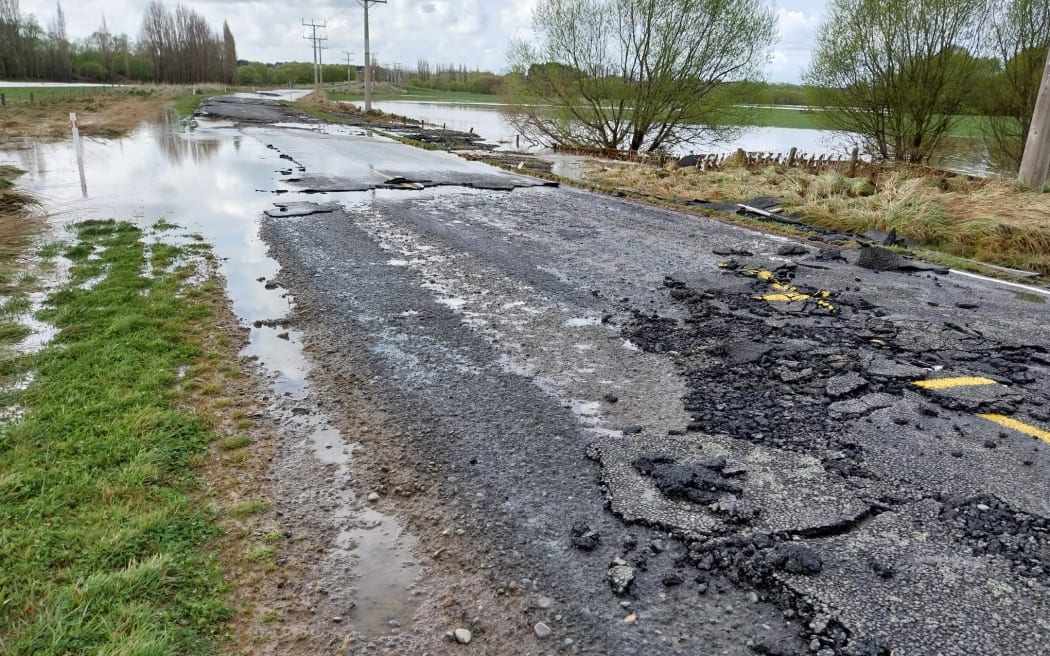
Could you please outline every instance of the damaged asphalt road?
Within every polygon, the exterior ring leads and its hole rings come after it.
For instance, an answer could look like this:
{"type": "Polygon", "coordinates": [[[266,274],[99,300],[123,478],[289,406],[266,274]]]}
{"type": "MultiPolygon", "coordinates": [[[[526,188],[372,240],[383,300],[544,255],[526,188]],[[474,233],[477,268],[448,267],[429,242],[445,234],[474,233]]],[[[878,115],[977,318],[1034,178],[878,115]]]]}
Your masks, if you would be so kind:
{"type": "MultiPolygon", "coordinates": [[[[858,253],[825,251],[690,215],[543,184],[459,159],[366,136],[333,137],[268,130],[261,137],[296,168],[275,178],[282,202],[262,220],[262,235],[283,269],[278,279],[296,301],[292,322],[315,360],[317,384],[331,400],[347,394],[338,381],[354,379],[394,414],[418,461],[399,462],[455,520],[496,581],[528,580],[545,600],[518,620],[518,641],[488,645],[484,630],[468,646],[420,635],[412,649],[492,653],[693,654],[1043,654],[1050,639],[1050,356],[1046,305],[1005,285],[932,272],[884,272],[856,266],[858,253]]],[[[387,446],[373,443],[371,459],[382,462],[387,446]]]]}

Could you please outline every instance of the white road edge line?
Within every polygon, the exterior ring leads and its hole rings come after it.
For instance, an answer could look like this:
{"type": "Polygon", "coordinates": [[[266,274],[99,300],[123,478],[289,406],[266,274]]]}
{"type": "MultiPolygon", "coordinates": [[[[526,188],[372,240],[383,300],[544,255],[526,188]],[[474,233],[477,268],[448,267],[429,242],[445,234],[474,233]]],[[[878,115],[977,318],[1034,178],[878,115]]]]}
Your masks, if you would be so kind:
{"type": "Polygon", "coordinates": [[[1041,288],[1002,280],[960,270],[950,269],[951,273],[960,275],[980,280],[1027,291],[1045,296],[1050,297],[1050,290],[1041,288]]]}

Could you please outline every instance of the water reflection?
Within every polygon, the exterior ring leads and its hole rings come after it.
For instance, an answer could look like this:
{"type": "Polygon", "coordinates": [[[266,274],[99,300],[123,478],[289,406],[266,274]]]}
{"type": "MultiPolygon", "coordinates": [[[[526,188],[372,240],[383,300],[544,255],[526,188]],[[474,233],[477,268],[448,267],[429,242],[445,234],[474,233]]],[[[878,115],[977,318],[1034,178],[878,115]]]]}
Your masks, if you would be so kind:
{"type": "MultiPolygon", "coordinates": [[[[167,115],[166,119],[147,128],[154,130],[154,137],[162,153],[167,156],[169,163],[180,166],[184,161],[198,166],[208,161],[218,153],[220,145],[220,140],[205,133],[194,133],[180,132],[178,121],[172,121],[173,115],[167,115]]],[[[234,137],[234,144],[235,150],[239,145],[240,137],[234,137]]]]}
{"type": "Polygon", "coordinates": [[[84,139],[84,156],[89,195],[82,197],[74,149],[70,141],[34,145],[26,150],[0,151],[0,163],[16,165],[28,172],[19,183],[42,200],[56,225],[78,220],[112,217],[130,221],[147,228],[162,217],[201,235],[212,244],[221,262],[236,314],[248,322],[283,316],[288,310],[288,301],[272,290],[267,290],[256,279],[273,277],[278,269],[258,236],[257,219],[272,203],[271,189],[278,165],[275,154],[258,141],[233,128],[206,128],[193,133],[173,131],[171,122],[144,126],[122,139],[84,139]]]}

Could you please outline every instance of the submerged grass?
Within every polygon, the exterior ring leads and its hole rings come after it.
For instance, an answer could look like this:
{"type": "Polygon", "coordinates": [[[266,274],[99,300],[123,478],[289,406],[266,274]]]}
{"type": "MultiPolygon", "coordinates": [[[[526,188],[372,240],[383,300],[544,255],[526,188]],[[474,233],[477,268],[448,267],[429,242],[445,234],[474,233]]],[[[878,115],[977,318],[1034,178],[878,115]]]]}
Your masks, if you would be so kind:
{"type": "Polygon", "coordinates": [[[730,165],[721,171],[704,171],[692,168],[669,170],[633,165],[604,165],[588,166],[587,177],[589,181],[655,195],[685,200],[700,198],[717,201],[739,201],[758,196],[778,196],[786,212],[799,214],[811,225],[843,232],[862,233],[869,230],[894,231],[930,249],[965,258],[1050,274],[1050,195],[1029,192],[1007,181],[992,179],[972,179],[965,176],[902,168],[873,170],[863,177],[849,177],[835,170],[818,173],[770,167],[756,171],[730,165]]]}
{"type": "Polygon", "coordinates": [[[178,371],[200,357],[199,336],[210,314],[207,304],[188,293],[176,272],[144,275],[149,254],[138,229],[126,223],[94,221],[78,225],[78,245],[65,251],[73,261],[68,285],[52,293],[39,317],[60,329],[53,341],[36,355],[0,358],[0,375],[34,374],[27,388],[0,392],[0,405],[21,407],[21,417],[0,426],[0,653],[23,656],[98,653],[173,655],[212,653],[216,636],[230,612],[223,600],[223,581],[217,564],[202,548],[216,533],[216,513],[194,496],[201,492],[196,467],[212,437],[202,417],[179,408],[178,371]],[[80,284],[101,275],[93,287],[80,284]]]}
{"type": "Polygon", "coordinates": [[[0,166],[0,235],[4,235],[0,242],[0,294],[11,293],[21,271],[17,262],[24,254],[45,224],[43,218],[33,210],[39,205],[37,199],[15,188],[15,180],[24,172],[11,166],[0,166]]]}

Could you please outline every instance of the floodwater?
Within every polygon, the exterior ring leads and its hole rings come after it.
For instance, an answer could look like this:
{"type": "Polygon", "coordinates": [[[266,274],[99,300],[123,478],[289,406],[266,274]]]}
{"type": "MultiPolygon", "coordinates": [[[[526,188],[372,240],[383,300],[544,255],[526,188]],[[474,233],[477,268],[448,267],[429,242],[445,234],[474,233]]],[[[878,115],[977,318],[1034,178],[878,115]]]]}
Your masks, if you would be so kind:
{"type": "MultiPolygon", "coordinates": [[[[518,150],[540,151],[544,149],[526,143],[507,119],[499,104],[476,104],[443,102],[383,101],[372,104],[385,112],[406,116],[451,129],[474,132],[484,137],[485,142],[497,145],[500,150],[518,150]]],[[[825,130],[765,127],[752,127],[744,130],[737,138],[725,143],[685,145],[674,148],[675,154],[684,155],[694,153],[713,154],[733,154],[738,148],[750,152],[788,153],[793,146],[800,152],[815,155],[848,155],[854,144],[854,134],[825,130]]],[[[997,172],[995,164],[991,162],[985,146],[978,140],[954,139],[947,142],[939,155],[931,163],[936,166],[974,175],[986,175],[997,172]]]]}
{"type": "MultiPolygon", "coordinates": [[[[279,181],[288,163],[267,146],[270,139],[298,134],[309,140],[341,138],[337,128],[331,134],[301,126],[238,129],[221,122],[203,122],[192,132],[168,116],[121,139],[84,139],[84,182],[82,186],[72,141],[45,144],[29,143],[24,149],[0,151],[0,164],[16,166],[27,172],[18,185],[41,200],[57,233],[74,221],[111,218],[128,221],[147,229],[162,218],[211,244],[225,278],[234,311],[242,324],[250,328],[250,342],[242,354],[255,357],[270,382],[274,402],[269,413],[291,433],[300,436],[301,451],[334,469],[333,493],[341,498],[342,518],[353,527],[332,548],[347,551],[357,564],[358,579],[348,579],[346,585],[355,588],[356,604],[351,619],[355,629],[367,635],[390,634],[394,616],[409,620],[417,605],[409,588],[421,570],[412,556],[415,538],[401,532],[396,520],[370,509],[352,511],[362,503],[348,486],[353,447],[310,402],[309,368],[299,332],[281,326],[295,302],[282,288],[267,284],[281,270],[259,235],[259,218],[276,203],[298,199],[298,194],[279,181]],[[376,574],[390,571],[388,578],[376,574]]],[[[36,331],[33,344],[51,338],[47,326],[31,325],[36,331]]]]}

